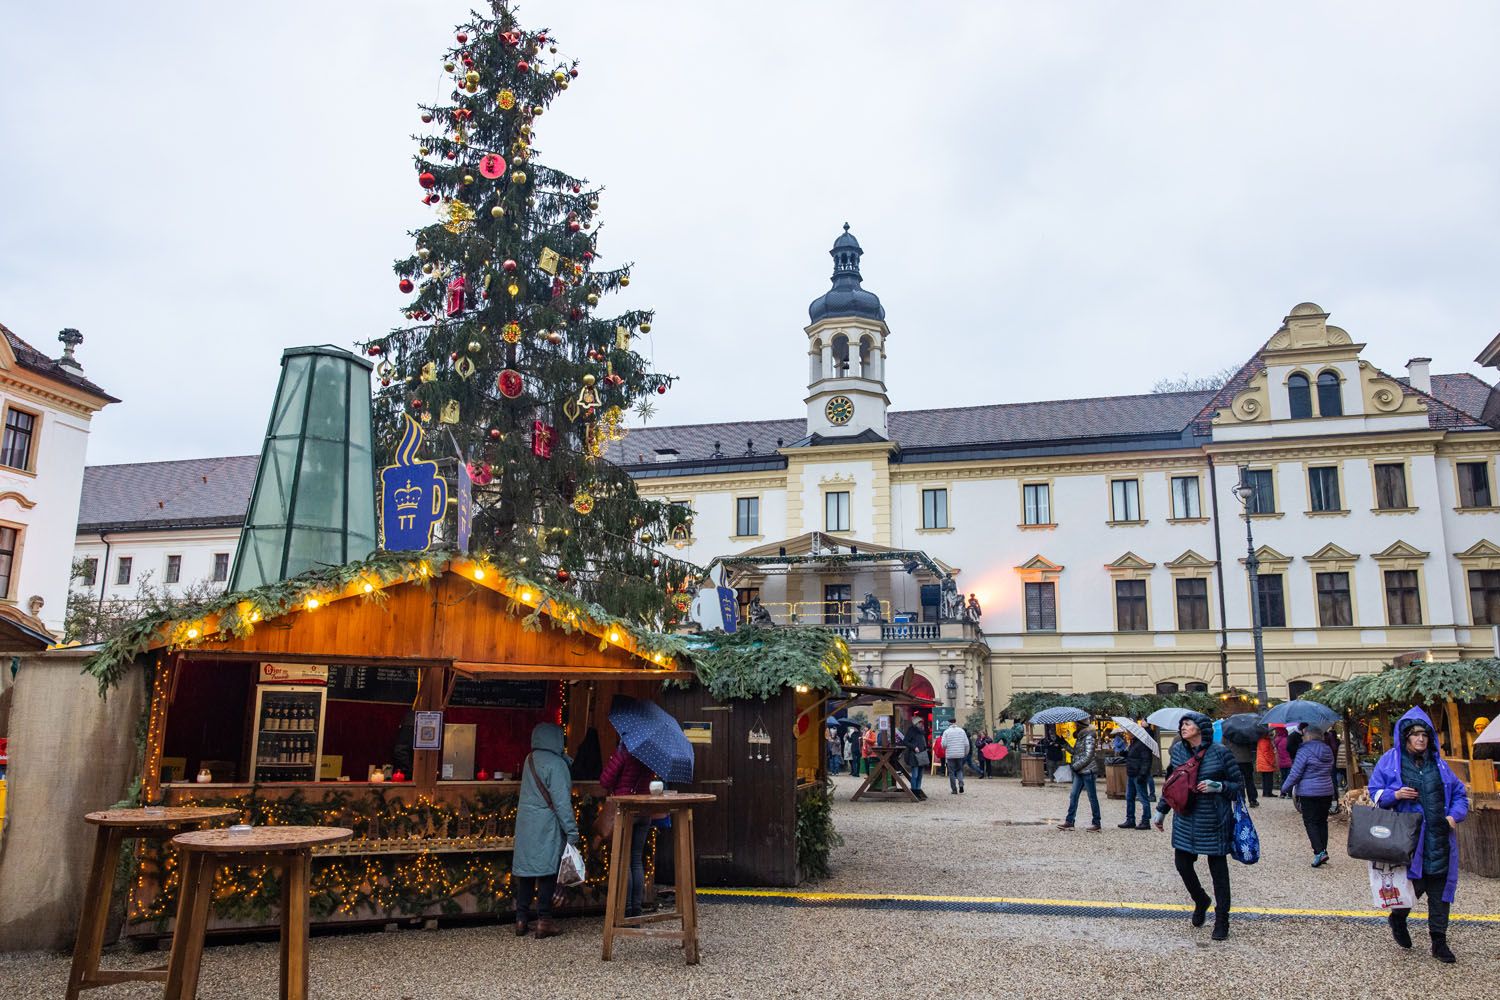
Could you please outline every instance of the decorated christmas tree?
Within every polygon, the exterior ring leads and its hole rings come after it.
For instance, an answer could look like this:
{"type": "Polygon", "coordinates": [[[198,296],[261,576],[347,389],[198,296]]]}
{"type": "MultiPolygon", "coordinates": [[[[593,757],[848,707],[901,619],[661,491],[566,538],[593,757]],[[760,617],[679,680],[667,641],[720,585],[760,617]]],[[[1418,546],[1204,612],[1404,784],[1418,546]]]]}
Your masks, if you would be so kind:
{"type": "Polygon", "coordinates": [[[460,27],[441,64],[452,93],[419,111],[424,126],[412,173],[422,201],[437,215],[433,223],[414,232],[414,252],[394,265],[407,323],[365,345],[378,364],[375,419],[378,442],[388,457],[413,444],[417,427],[425,436],[424,457],[447,462],[450,496],[472,489],[470,548],[536,578],[551,577],[616,614],[669,623],[682,609],[693,568],[658,548],[685,524],[686,510],[639,497],[629,476],[605,459],[608,446],[622,437],[628,411],[649,412],[650,397],[665,392],[673,379],[654,370],[635,348],[637,335],[650,331],[650,311],[605,315],[601,301],[630,282],[630,266],[605,267],[599,249],[600,187],[538,161],[538,125],[550,104],[579,77],[576,62],[561,58],[550,32],[525,30],[508,2],[492,0],[490,13],[460,27]]]}

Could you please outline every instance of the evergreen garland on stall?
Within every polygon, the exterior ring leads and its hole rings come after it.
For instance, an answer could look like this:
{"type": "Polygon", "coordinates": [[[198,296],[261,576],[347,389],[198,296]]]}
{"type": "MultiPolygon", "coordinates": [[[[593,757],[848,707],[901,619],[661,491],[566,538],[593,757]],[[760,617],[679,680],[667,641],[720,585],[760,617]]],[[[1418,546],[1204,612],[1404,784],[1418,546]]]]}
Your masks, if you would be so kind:
{"type": "Polygon", "coordinates": [[[837,695],[842,685],[856,683],[847,642],[835,633],[821,628],[751,628],[730,633],[715,631],[685,641],[686,654],[695,667],[697,678],[718,701],[755,698],[766,701],[788,687],[837,695]]]}
{"type": "Polygon", "coordinates": [[[1378,673],[1361,675],[1341,681],[1324,682],[1302,696],[1306,699],[1319,702],[1337,711],[1358,714],[1385,706],[1428,705],[1452,700],[1459,703],[1500,698],[1500,659],[1484,658],[1441,663],[1415,662],[1409,665],[1388,667],[1378,673]]]}

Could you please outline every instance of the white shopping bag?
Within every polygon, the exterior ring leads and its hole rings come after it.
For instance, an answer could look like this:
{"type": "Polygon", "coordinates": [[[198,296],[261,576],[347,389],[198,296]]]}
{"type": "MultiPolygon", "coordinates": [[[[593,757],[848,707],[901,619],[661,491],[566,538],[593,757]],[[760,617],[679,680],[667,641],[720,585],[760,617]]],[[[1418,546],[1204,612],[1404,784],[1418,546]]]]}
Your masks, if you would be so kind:
{"type": "Polygon", "coordinates": [[[1073,777],[1073,771],[1070,765],[1064,764],[1057,768],[1054,774],[1054,782],[1061,783],[1071,784],[1073,777]]]}
{"type": "Polygon", "coordinates": [[[1401,864],[1389,865],[1377,862],[1369,862],[1369,877],[1373,903],[1376,908],[1385,911],[1414,908],[1415,903],[1415,895],[1408,875],[1406,866],[1401,864]]]}
{"type": "Polygon", "coordinates": [[[557,879],[557,884],[561,886],[568,886],[580,884],[586,880],[586,870],[583,856],[576,846],[567,843],[564,848],[559,867],[557,879]]]}

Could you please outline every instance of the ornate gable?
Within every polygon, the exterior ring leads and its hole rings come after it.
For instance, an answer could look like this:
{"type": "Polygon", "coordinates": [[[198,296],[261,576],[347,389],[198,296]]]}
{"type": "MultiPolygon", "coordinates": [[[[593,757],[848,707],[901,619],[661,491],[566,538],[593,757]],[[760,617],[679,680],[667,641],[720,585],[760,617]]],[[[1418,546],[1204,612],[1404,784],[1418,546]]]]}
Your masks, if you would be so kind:
{"type": "Polygon", "coordinates": [[[1455,558],[1463,565],[1466,570],[1491,570],[1500,569],[1500,547],[1486,539],[1482,539],[1464,551],[1456,554],[1455,558]]]}
{"type": "Polygon", "coordinates": [[[1105,565],[1105,569],[1113,576],[1118,579],[1143,579],[1149,576],[1156,564],[1147,561],[1133,552],[1128,551],[1110,563],[1105,565]]]}
{"type": "Polygon", "coordinates": [[[1398,540],[1379,553],[1374,553],[1373,558],[1385,569],[1403,570],[1420,568],[1430,553],[1419,550],[1403,541],[1398,540]]]}
{"type": "Polygon", "coordinates": [[[1304,557],[1305,561],[1316,566],[1321,570],[1328,571],[1348,571],[1361,556],[1351,553],[1335,543],[1328,543],[1312,554],[1304,557]]]}
{"type": "MultiPolygon", "coordinates": [[[[1290,564],[1292,557],[1283,554],[1268,545],[1262,545],[1256,549],[1256,557],[1260,566],[1280,571],[1290,564]]],[[[1241,564],[1245,563],[1246,559],[1240,559],[1241,564]]]]}
{"type": "Polygon", "coordinates": [[[1055,581],[1058,575],[1063,571],[1064,567],[1054,563],[1038,554],[1015,568],[1019,576],[1026,582],[1038,582],[1055,581]]]}

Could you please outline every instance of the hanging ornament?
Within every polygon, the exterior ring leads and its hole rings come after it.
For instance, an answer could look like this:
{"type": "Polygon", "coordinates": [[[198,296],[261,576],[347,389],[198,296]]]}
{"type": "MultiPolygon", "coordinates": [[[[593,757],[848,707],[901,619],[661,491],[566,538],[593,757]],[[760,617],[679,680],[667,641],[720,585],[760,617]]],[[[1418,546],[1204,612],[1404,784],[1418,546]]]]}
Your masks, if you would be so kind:
{"type": "Polygon", "coordinates": [[[415,286],[410,279],[402,278],[398,284],[398,287],[401,292],[405,294],[413,291],[415,286]]]}
{"type": "Polygon", "coordinates": [[[502,89],[497,96],[497,106],[503,111],[508,111],[514,108],[515,104],[515,95],[508,89],[502,89]]]}
{"type": "Polygon", "coordinates": [[[480,79],[480,74],[474,70],[469,70],[465,75],[465,80],[468,85],[477,85],[480,79]]]}
{"type": "Polygon", "coordinates": [[[650,322],[643,322],[639,324],[639,328],[642,333],[649,333],[652,328],[650,322]]]}
{"type": "Polygon", "coordinates": [[[630,340],[630,334],[628,328],[624,326],[617,326],[615,343],[618,350],[623,351],[629,350],[630,340]]]}
{"type": "Polygon", "coordinates": [[[501,33],[500,37],[507,46],[512,47],[516,47],[519,43],[521,36],[519,32],[513,31],[501,33]]]}
{"type": "Polygon", "coordinates": [[[576,407],[586,416],[592,416],[601,404],[599,393],[595,387],[596,379],[593,374],[585,374],[582,379],[583,386],[576,400],[576,407]]]}
{"type": "Polygon", "coordinates": [[[589,493],[584,491],[579,491],[574,497],[572,506],[577,513],[585,516],[589,514],[593,511],[595,504],[595,498],[589,493]]]}
{"type": "Polygon", "coordinates": [[[493,471],[491,466],[487,463],[480,464],[468,463],[467,470],[473,483],[481,486],[489,484],[493,479],[493,471]]]}
{"type": "Polygon", "coordinates": [[[476,367],[472,359],[464,357],[458,360],[455,364],[455,372],[465,381],[472,377],[475,373],[476,367]]]}
{"type": "Polygon", "coordinates": [[[532,451],[535,456],[545,459],[551,459],[556,438],[556,431],[554,427],[537,419],[533,422],[532,441],[532,451]]]}
{"type": "Polygon", "coordinates": [[[506,369],[501,371],[497,377],[497,386],[504,398],[513,399],[518,398],[524,390],[524,380],[520,373],[511,369],[506,369]]]}
{"type": "Polygon", "coordinates": [[[560,260],[560,256],[556,251],[549,247],[544,247],[539,255],[538,264],[539,269],[551,275],[556,275],[560,260]]]}
{"type": "Polygon", "coordinates": [[[606,362],[607,373],[603,380],[605,384],[614,387],[621,385],[625,381],[624,378],[614,373],[612,367],[612,362],[606,362]]]}
{"type": "Polygon", "coordinates": [[[436,381],[437,377],[436,368],[436,362],[430,361],[421,366],[419,378],[421,383],[430,383],[436,381]]]}
{"type": "Polygon", "coordinates": [[[512,280],[506,287],[507,292],[511,297],[515,297],[519,294],[520,290],[519,284],[512,280]]]}
{"type": "Polygon", "coordinates": [[[511,180],[514,185],[524,185],[527,180],[527,175],[524,171],[516,170],[511,173],[511,180]]]}
{"type": "Polygon", "coordinates": [[[560,345],[564,339],[562,333],[556,330],[546,333],[546,339],[550,345],[560,345]]]}
{"type": "Polygon", "coordinates": [[[515,344],[519,342],[522,336],[522,330],[520,324],[514,321],[506,323],[502,328],[502,339],[509,344],[515,344]]]}
{"type": "Polygon", "coordinates": [[[496,154],[487,154],[479,160],[479,170],[482,176],[491,179],[496,179],[503,175],[506,169],[506,163],[503,157],[496,154]]]}
{"type": "Polygon", "coordinates": [[[448,220],[444,227],[451,233],[459,234],[470,225],[475,217],[475,211],[469,206],[456,198],[448,204],[445,211],[448,220]]]}
{"type": "Polygon", "coordinates": [[[429,172],[424,172],[419,175],[418,181],[421,187],[425,189],[431,189],[435,187],[437,182],[435,175],[429,172]]]}
{"type": "Polygon", "coordinates": [[[657,394],[665,394],[667,390],[666,384],[661,384],[657,386],[657,394]]]}
{"type": "Polygon", "coordinates": [[[460,274],[447,285],[447,300],[446,313],[449,318],[457,317],[463,313],[465,308],[465,299],[466,281],[464,276],[460,274]]]}
{"type": "Polygon", "coordinates": [[[565,568],[559,568],[556,572],[556,578],[561,582],[567,582],[570,578],[570,572],[565,568]]]}
{"type": "Polygon", "coordinates": [[[457,424],[460,419],[460,404],[455,400],[448,400],[443,405],[440,412],[440,422],[444,424],[457,424]]]}

